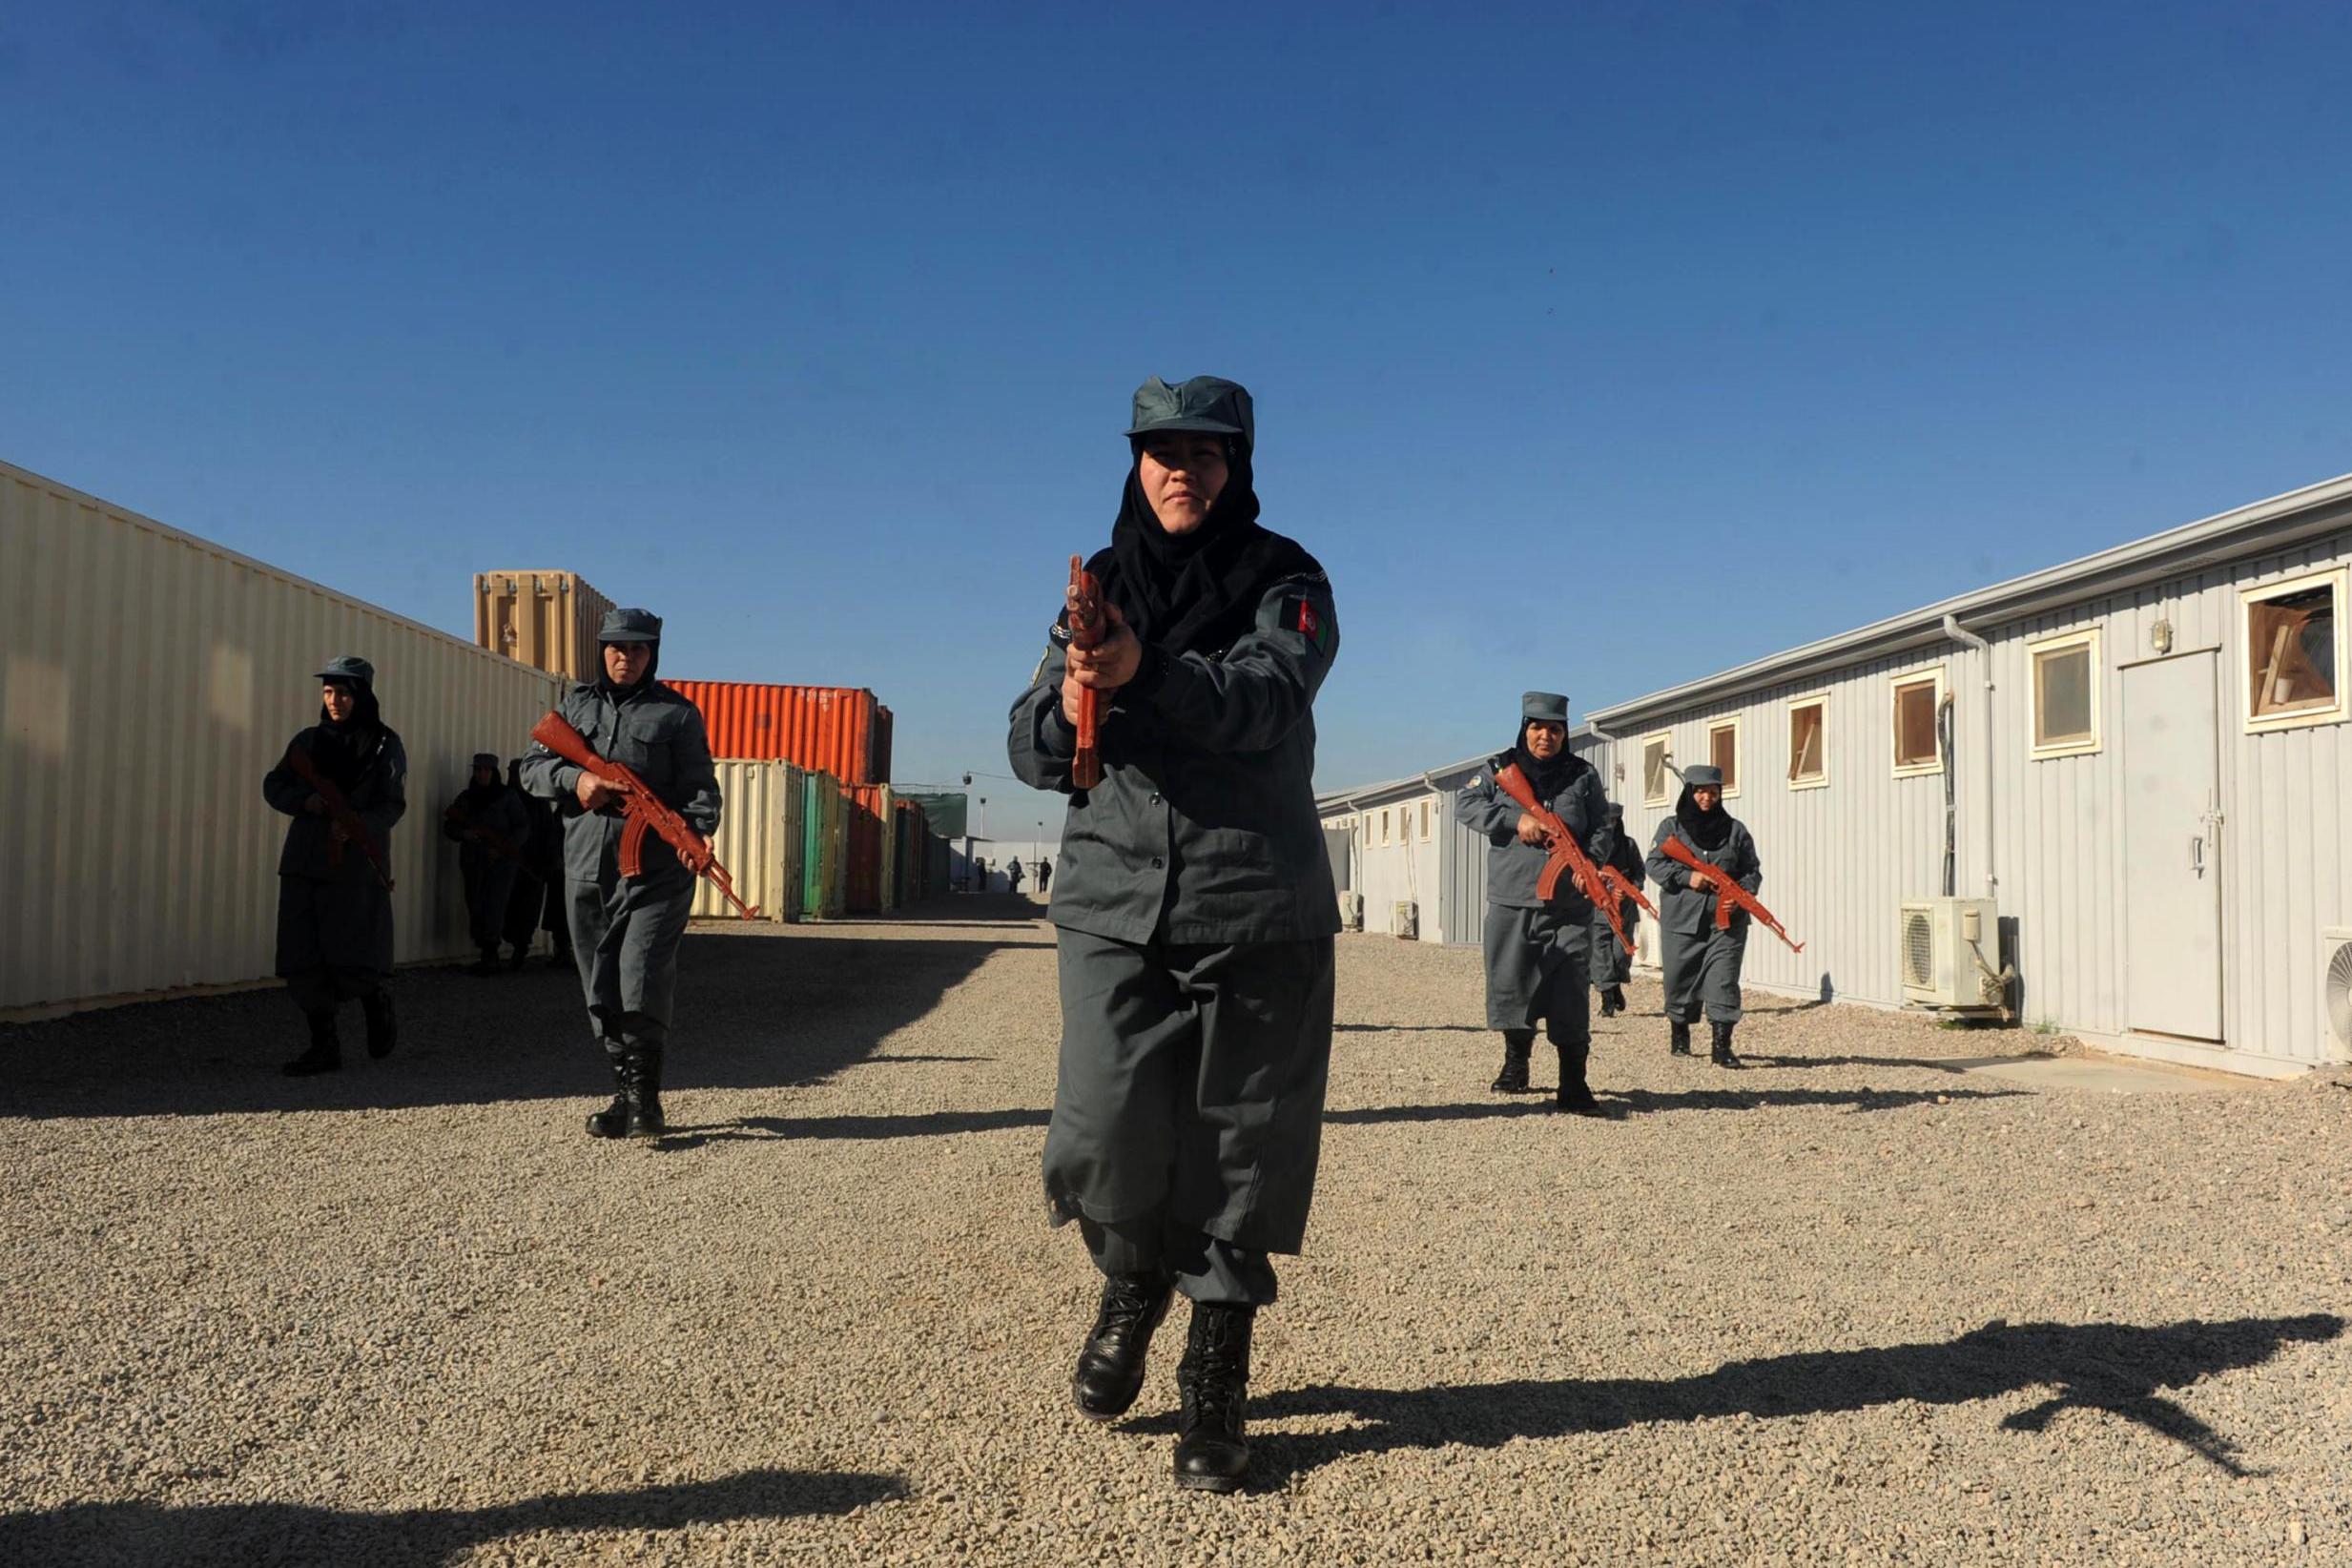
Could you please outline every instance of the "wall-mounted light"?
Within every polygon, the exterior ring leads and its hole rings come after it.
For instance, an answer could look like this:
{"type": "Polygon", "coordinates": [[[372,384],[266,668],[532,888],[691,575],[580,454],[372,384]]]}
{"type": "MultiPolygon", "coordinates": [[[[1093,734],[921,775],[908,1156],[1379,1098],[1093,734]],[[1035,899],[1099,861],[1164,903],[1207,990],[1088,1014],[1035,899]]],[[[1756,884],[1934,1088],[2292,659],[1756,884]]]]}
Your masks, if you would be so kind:
{"type": "Polygon", "coordinates": [[[2169,618],[2158,618],[2150,627],[2150,640],[2153,650],[2159,656],[2170,653],[2174,643],[2174,629],[2169,618]]]}

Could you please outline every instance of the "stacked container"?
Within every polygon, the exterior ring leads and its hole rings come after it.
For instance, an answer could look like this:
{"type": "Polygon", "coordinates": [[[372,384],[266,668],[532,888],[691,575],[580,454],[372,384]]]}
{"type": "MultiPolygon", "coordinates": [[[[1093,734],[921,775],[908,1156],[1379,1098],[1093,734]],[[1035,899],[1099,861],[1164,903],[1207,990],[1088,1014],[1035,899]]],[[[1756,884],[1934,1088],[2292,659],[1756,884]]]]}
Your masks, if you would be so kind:
{"type": "Polygon", "coordinates": [[[829,774],[811,770],[802,774],[804,807],[802,816],[804,849],[802,863],[803,886],[802,918],[835,918],[844,914],[845,827],[848,805],[839,783],[829,774]]]}
{"type": "Polygon", "coordinates": [[[599,671],[596,635],[612,602],[570,571],[486,571],[474,575],[473,613],[475,645],[579,683],[595,680],[599,671]]]}
{"type": "Polygon", "coordinates": [[[755,683],[670,679],[664,682],[695,704],[703,714],[713,756],[792,762],[803,768],[825,771],[846,785],[868,785],[888,781],[892,717],[868,690],[755,683]]]}
{"type": "MultiPolygon", "coordinates": [[[[781,921],[804,918],[807,791],[807,771],[787,763],[722,759],[715,764],[723,801],[721,824],[713,848],[732,878],[737,897],[759,910],[761,918],[781,921]]],[[[711,881],[698,878],[691,913],[695,917],[734,918],[735,912],[711,881]]]]}

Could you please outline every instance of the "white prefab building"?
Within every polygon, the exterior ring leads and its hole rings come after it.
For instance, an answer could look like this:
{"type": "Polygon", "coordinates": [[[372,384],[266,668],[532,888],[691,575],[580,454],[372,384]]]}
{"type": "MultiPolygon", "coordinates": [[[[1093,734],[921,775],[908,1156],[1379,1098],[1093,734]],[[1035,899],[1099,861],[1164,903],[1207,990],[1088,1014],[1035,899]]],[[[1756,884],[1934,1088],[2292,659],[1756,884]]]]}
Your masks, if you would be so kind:
{"type": "MultiPolygon", "coordinates": [[[[2296,491],[1591,713],[1588,755],[1645,842],[1680,793],[1679,767],[1706,760],[1725,767],[1727,807],[1755,832],[1764,870],[1762,897],[1806,948],[1799,956],[1759,929],[1748,945],[1746,982],[1770,991],[1893,1006],[2005,1004],[2026,1024],[2053,1026],[2114,1048],[2243,1072],[2285,1074],[2352,1058],[2352,712],[2347,712],[2346,603],[2352,566],[2352,476],[2296,491]]],[[[1377,845],[1365,844],[1364,889],[1389,890],[1377,845]]],[[[1335,800],[1378,804],[1369,790],[1324,797],[1327,825],[1335,800]]]]}

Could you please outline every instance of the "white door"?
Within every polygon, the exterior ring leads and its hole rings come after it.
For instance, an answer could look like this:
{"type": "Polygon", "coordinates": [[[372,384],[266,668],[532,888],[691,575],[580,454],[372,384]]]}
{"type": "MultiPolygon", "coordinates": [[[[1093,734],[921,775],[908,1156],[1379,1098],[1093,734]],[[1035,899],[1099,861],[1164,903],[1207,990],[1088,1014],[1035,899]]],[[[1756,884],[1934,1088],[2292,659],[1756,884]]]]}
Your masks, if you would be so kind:
{"type": "Polygon", "coordinates": [[[2127,1022],[2132,1028],[2215,1042],[2222,1038],[2217,659],[2210,651],[2125,667],[2121,671],[2127,960],[2127,1022]]]}

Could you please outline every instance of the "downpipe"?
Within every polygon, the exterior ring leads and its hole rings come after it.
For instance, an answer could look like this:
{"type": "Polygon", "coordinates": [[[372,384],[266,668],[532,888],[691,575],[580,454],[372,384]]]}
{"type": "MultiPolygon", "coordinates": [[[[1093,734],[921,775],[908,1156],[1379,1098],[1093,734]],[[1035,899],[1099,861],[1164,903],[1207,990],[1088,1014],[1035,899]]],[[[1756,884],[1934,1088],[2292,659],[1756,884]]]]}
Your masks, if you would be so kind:
{"type": "MultiPolygon", "coordinates": [[[[1987,896],[1997,899],[1994,844],[1993,773],[1991,735],[1994,686],[1989,641],[1962,626],[1955,615],[1948,612],[1942,617],[1942,629],[1949,638],[1969,648],[1975,654],[1981,674],[1981,712],[1972,744],[1978,755],[1984,815],[1983,885],[1987,896]]],[[[1943,888],[1947,897],[1956,896],[1956,766],[1952,744],[1955,724],[1953,696],[1948,690],[1938,716],[1945,748],[1946,841],[1943,888]]],[[[1970,941],[1972,959],[1981,975],[2000,985],[2005,1004],[2019,978],[2012,962],[1995,970],[1983,953],[1980,941],[1970,941]]]]}

